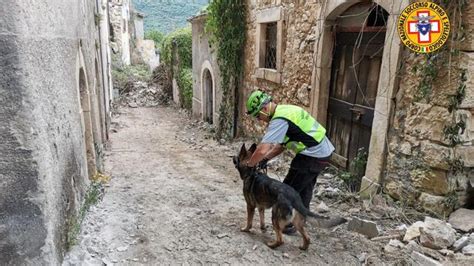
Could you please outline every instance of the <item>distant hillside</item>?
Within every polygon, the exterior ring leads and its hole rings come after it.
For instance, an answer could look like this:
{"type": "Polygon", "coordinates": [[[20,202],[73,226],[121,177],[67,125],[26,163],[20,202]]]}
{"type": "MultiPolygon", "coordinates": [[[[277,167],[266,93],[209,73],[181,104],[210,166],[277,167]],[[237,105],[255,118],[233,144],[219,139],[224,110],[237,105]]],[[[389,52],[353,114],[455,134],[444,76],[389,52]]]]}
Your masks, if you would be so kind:
{"type": "Polygon", "coordinates": [[[145,31],[152,29],[158,30],[166,34],[178,28],[181,28],[188,25],[187,19],[197,14],[202,8],[208,4],[209,0],[133,0],[133,2],[135,9],[145,14],[146,16],[144,20],[145,27],[145,31]]]}

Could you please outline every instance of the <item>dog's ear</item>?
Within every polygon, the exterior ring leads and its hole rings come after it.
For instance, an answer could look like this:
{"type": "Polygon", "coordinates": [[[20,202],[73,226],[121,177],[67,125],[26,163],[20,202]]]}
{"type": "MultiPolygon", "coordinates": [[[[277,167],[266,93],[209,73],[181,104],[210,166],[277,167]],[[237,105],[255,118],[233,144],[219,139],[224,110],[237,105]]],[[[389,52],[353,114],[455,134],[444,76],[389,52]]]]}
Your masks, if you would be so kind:
{"type": "Polygon", "coordinates": [[[252,155],[255,151],[257,147],[257,144],[253,143],[250,148],[249,151],[252,155]]]}
{"type": "Polygon", "coordinates": [[[238,156],[233,156],[233,162],[236,168],[237,167],[239,166],[239,160],[238,156]]]}
{"type": "Polygon", "coordinates": [[[240,150],[239,157],[240,158],[242,158],[246,156],[247,151],[245,145],[245,144],[244,142],[240,150]]]}

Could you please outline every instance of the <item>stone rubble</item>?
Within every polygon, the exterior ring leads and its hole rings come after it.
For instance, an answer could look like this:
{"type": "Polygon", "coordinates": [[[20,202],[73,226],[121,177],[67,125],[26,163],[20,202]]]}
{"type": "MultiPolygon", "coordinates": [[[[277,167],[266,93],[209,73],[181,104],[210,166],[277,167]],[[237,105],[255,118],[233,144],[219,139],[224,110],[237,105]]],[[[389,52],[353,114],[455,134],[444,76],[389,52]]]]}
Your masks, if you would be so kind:
{"type": "Polygon", "coordinates": [[[474,230],[474,210],[464,209],[465,208],[460,208],[451,214],[448,221],[452,226],[455,229],[465,232],[470,232],[474,230]]]}
{"type": "Polygon", "coordinates": [[[371,221],[365,220],[356,217],[352,217],[354,218],[349,222],[348,226],[348,230],[354,231],[364,235],[370,238],[377,237],[380,233],[380,231],[376,223],[371,221]]]}
{"type": "Polygon", "coordinates": [[[159,105],[168,104],[170,100],[170,95],[162,89],[162,87],[153,83],[149,83],[142,81],[136,81],[127,84],[126,88],[121,91],[118,101],[119,105],[128,106],[132,108],[143,107],[155,107],[159,105]]]}
{"type": "Polygon", "coordinates": [[[407,229],[406,233],[403,239],[403,241],[408,242],[420,236],[420,233],[419,228],[420,228],[425,224],[421,221],[417,221],[407,229]]]}
{"type": "Polygon", "coordinates": [[[429,217],[425,218],[424,226],[420,228],[420,242],[423,246],[438,250],[452,246],[456,240],[456,232],[451,226],[451,225],[443,221],[429,217]]]}
{"type": "MultiPolygon", "coordinates": [[[[403,242],[396,239],[391,239],[389,235],[387,237],[383,236],[375,238],[372,240],[385,239],[390,239],[383,249],[386,254],[393,254],[401,251],[408,254],[415,264],[426,265],[443,265],[453,259],[457,261],[466,261],[474,263],[474,233],[465,233],[466,227],[458,226],[462,224],[465,225],[472,221],[468,219],[457,219],[462,216],[459,213],[465,214],[470,213],[470,210],[463,210],[453,214],[456,218],[449,220],[459,222],[456,227],[458,231],[455,230],[451,224],[441,220],[429,217],[425,217],[424,221],[417,221],[408,227],[403,237],[403,242]]],[[[406,225],[402,224],[397,228],[406,228],[406,225]]]]}

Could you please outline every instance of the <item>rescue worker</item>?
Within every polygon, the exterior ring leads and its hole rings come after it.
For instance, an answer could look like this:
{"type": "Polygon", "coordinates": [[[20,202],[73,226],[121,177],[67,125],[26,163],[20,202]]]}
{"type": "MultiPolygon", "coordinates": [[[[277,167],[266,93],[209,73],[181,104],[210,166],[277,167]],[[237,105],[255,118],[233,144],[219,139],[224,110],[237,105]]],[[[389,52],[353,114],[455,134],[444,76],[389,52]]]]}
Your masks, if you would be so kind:
{"type": "MultiPolygon", "coordinates": [[[[265,134],[248,162],[248,166],[252,167],[264,164],[269,160],[279,155],[286,149],[292,150],[297,155],[291,160],[290,168],[283,182],[294,188],[300,195],[304,205],[309,209],[309,205],[313,195],[313,191],[318,174],[329,165],[329,159],[335,148],[326,135],[326,129],[320,124],[306,111],[302,108],[294,105],[286,105],[273,103],[271,96],[264,92],[257,90],[250,94],[246,104],[247,114],[261,121],[268,123],[265,134]]],[[[295,228],[291,223],[282,231],[287,234],[292,234],[296,232],[295,228]]]]}

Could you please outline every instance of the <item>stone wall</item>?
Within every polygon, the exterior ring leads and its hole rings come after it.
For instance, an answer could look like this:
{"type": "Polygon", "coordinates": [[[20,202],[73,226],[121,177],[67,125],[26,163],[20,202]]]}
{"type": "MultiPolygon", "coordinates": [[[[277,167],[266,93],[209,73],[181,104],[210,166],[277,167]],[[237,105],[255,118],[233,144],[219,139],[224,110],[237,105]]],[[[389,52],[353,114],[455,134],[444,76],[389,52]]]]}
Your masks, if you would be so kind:
{"type": "MultiPolygon", "coordinates": [[[[316,38],[315,33],[315,29],[320,7],[320,1],[314,0],[303,1],[277,0],[264,0],[260,1],[252,0],[248,0],[247,31],[245,49],[245,60],[243,86],[240,97],[244,101],[240,101],[240,110],[245,110],[245,100],[251,92],[256,89],[262,89],[271,93],[275,101],[294,104],[310,109],[310,95],[314,45],[316,38]],[[256,52],[256,38],[257,24],[256,17],[258,13],[273,7],[282,7],[283,11],[282,48],[281,69],[281,82],[280,84],[256,77],[257,67],[255,62],[256,52]]],[[[263,130],[261,126],[256,129],[253,121],[246,116],[242,117],[243,125],[239,128],[239,133],[254,134],[263,130]]]]}
{"type": "MultiPolygon", "coordinates": [[[[2,2],[0,13],[0,53],[3,59],[0,67],[0,261],[4,264],[58,265],[62,259],[69,221],[77,214],[89,183],[83,123],[85,112],[82,107],[79,86],[80,68],[84,70],[84,87],[89,89],[81,96],[90,97],[88,113],[90,123],[87,131],[95,137],[92,145],[100,149],[103,145],[101,114],[105,109],[101,94],[109,91],[98,85],[104,83],[101,77],[102,67],[98,42],[98,29],[94,15],[97,9],[95,0],[77,0],[25,1],[7,0],[2,2]]],[[[101,161],[97,153],[97,162],[101,161]]]]}
{"type": "Polygon", "coordinates": [[[436,60],[439,71],[432,88],[428,95],[422,99],[416,97],[421,79],[424,75],[423,66],[427,64],[424,57],[405,52],[403,56],[403,64],[398,91],[396,97],[396,105],[391,129],[389,133],[389,150],[387,160],[385,183],[385,191],[393,197],[441,215],[446,215],[454,209],[467,204],[472,206],[474,179],[474,78],[474,50],[472,46],[474,21],[470,19],[474,14],[474,3],[471,2],[464,15],[467,28],[467,40],[462,43],[459,55],[448,56],[449,52],[445,52],[436,60]],[[464,99],[459,108],[449,112],[450,98],[458,93],[458,89],[462,84],[466,85],[464,99]],[[445,130],[462,120],[466,127],[448,134],[445,130]],[[462,72],[466,73],[466,81],[462,81],[462,72]],[[452,138],[457,138],[456,143],[452,143],[452,138]]]}
{"type": "MultiPolygon", "coordinates": [[[[415,55],[404,48],[399,55],[399,49],[390,47],[385,53],[390,59],[390,67],[401,64],[394,86],[396,91],[394,96],[384,95],[394,108],[389,108],[387,113],[376,115],[383,115],[388,123],[389,139],[377,147],[386,145],[387,152],[377,156],[383,169],[381,180],[384,190],[393,197],[441,215],[449,213],[452,209],[467,203],[471,197],[470,204],[474,205],[472,191],[474,182],[474,85],[472,80],[474,71],[474,20],[474,3],[471,2],[464,12],[466,38],[461,44],[459,55],[443,59],[438,59],[440,70],[429,95],[423,99],[415,99],[418,86],[424,73],[421,69],[426,65],[424,57],[415,55]],[[466,71],[466,87],[464,99],[458,109],[452,112],[448,110],[452,96],[456,94],[460,85],[461,71],[466,71]],[[459,122],[462,118],[466,128],[448,136],[445,129],[459,122]],[[452,147],[449,137],[459,139],[459,143],[452,147]]],[[[261,136],[266,124],[259,124],[245,115],[245,102],[250,92],[256,89],[262,89],[272,94],[277,102],[289,103],[311,108],[310,96],[315,89],[319,91],[328,89],[311,87],[312,72],[315,62],[313,51],[319,36],[319,28],[323,29],[323,21],[329,18],[320,17],[322,4],[327,3],[337,9],[343,9],[359,1],[322,1],[248,0],[247,37],[243,85],[240,94],[239,110],[241,123],[239,130],[240,134],[261,136]],[[280,82],[273,82],[266,80],[258,73],[256,61],[258,28],[257,20],[260,13],[275,7],[281,7],[283,20],[282,32],[280,82]]],[[[390,1],[382,1],[385,7],[391,7],[390,1]]],[[[381,80],[380,86],[387,86],[388,80],[381,80]]],[[[389,36],[398,40],[398,34],[389,36]]],[[[386,100],[379,97],[377,101],[386,100]]],[[[387,90],[381,90],[386,95],[387,90]]],[[[376,126],[373,132],[377,133],[376,126]]]]}
{"type": "Polygon", "coordinates": [[[156,54],[155,43],[153,40],[149,40],[137,39],[135,42],[134,55],[136,55],[131,57],[136,59],[132,60],[132,64],[145,64],[149,66],[151,72],[152,71],[158,66],[159,66],[159,56],[160,55],[156,54]]]}
{"type": "Polygon", "coordinates": [[[219,107],[222,101],[222,92],[220,84],[221,83],[219,66],[217,62],[217,56],[216,52],[209,43],[209,36],[206,34],[204,29],[206,21],[206,15],[200,15],[190,20],[192,27],[192,51],[193,57],[192,61],[193,81],[193,91],[192,112],[194,117],[201,119],[203,118],[203,111],[206,107],[206,92],[203,85],[204,70],[209,70],[212,77],[213,88],[215,93],[213,119],[214,123],[217,123],[219,115],[219,107]]]}
{"type": "Polygon", "coordinates": [[[134,27],[135,34],[135,38],[138,40],[143,40],[144,38],[145,33],[144,30],[144,14],[140,13],[141,12],[134,11],[134,23],[135,29],[134,27]]]}
{"type": "Polygon", "coordinates": [[[132,9],[130,0],[109,0],[110,16],[111,41],[111,45],[112,51],[116,54],[118,54],[122,61],[126,65],[130,65],[131,61],[130,38],[130,20],[131,16],[130,12],[132,9]]]}

